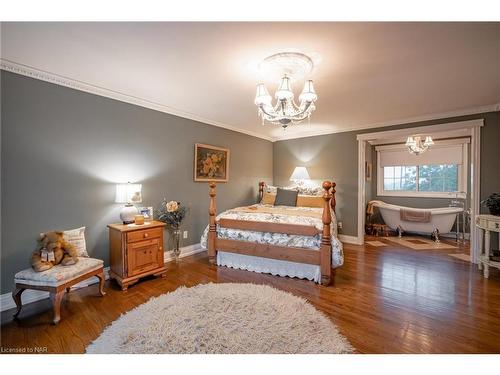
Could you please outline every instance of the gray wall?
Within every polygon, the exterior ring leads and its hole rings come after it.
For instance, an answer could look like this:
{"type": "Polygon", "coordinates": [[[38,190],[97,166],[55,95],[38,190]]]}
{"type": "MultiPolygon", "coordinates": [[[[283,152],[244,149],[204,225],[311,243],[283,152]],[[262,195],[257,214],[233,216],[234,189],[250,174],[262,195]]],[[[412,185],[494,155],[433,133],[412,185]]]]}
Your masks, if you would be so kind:
{"type": "Polygon", "coordinates": [[[357,201],[357,147],[356,134],[352,132],[341,133],[274,142],[274,185],[281,186],[290,184],[289,178],[296,166],[303,166],[307,167],[311,179],[319,181],[328,179],[336,182],[337,214],[338,220],[343,222],[343,229],[342,233],[356,235],[357,201]]]}
{"type": "Polygon", "coordinates": [[[189,231],[189,238],[182,241],[182,246],[197,243],[208,220],[208,184],[193,181],[193,165],[194,143],[199,142],[225,147],[231,150],[229,183],[218,185],[218,210],[256,202],[259,180],[272,181],[273,146],[271,142],[224,129],[36,80],[1,70],[1,178],[2,221],[1,256],[1,294],[10,291],[15,271],[28,267],[30,255],[36,244],[35,240],[38,233],[54,229],[66,229],[87,226],[87,245],[90,255],[108,261],[108,239],[107,224],[119,221],[120,205],[114,203],[115,183],[129,180],[143,184],[143,206],[156,206],[164,198],[178,200],[191,208],[183,228],[189,231]]]}
{"type": "MultiPolygon", "coordinates": [[[[288,180],[295,166],[302,165],[306,166],[310,172],[311,178],[320,180],[330,178],[337,182],[337,197],[338,201],[337,212],[339,219],[343,221],[343,233],[349,235],[357,235],[357,160],[358,156],[356,135],[362,133],[421,126],[483,118],[485,123],[481,133],[481,190],[480,195],[482,200],[493,192],[500,192],[500,174],[498,170],[498,163],[500,159],[500,112],[487,113],[406,124],[397,125],[388,127],[310,137],[292,140],[279,141],[274,143],[274,185],[288,184],[288,180]]],[[[377,192],[372,190],[370,196],[375,196],[377,192]]],[[[392,199],[398,205],[398,199],[392,199]]],[[[431,201],[425,200],[430,205],[431,201]]],[[[482,212],[488,212],[484,208],[482,212]]],[[[448,200],[444,201],[448,204],[448,200]]]]}

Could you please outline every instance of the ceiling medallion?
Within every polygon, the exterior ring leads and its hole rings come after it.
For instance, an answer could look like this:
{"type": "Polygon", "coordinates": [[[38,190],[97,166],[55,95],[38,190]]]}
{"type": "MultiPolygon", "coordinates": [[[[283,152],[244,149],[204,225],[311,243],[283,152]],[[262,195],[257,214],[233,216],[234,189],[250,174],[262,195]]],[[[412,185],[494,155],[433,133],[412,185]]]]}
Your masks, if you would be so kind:
{"type": "Polygon", "coordinates": [[[312,80],[306,80],[302,91],[299,97],[300,104],[298,106],[294,100],[294,94],[291,86],[292,80],[298,80],[302,78],[310,76],[314,67],[313,61],[307,56],[303,54],[294,52],[284,52],[272,55],[263,60],[259,67],[263,75],[271,75],[280,74],[281,82],[275,94],[277,101],[275,105],[272,104],[272,98],[263,82],[259,83],[257,87],[256,97],[254,102],[258,107],[258,113],[261,118],[264,125],[266,121],[281,126],[285,129],[291,124],[299,123],[307,118],[310,119],[311,113],[316,109],[314,104],[317,99],[317,95],[314,89],[312,80]]]}

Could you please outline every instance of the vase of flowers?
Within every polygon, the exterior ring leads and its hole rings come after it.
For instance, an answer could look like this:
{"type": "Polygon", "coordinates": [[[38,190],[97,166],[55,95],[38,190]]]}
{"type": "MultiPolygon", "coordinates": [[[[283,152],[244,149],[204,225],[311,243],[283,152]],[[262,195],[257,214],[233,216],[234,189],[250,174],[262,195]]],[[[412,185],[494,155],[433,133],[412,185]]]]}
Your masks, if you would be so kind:
{"type": "Polygon", "coordinates": [[[179,245],[180,241],[180,227],[185,217],[187,212],[187,208],[176,201],[168,201],[164,199],[161,204],[159,209],[157,211],[158,220],[159,220],[167,224],[168,229],[171,231],[173,239],[173,250],[174,260],[177,261],[179,257],[180,253],[180,249],[179,245]]]}

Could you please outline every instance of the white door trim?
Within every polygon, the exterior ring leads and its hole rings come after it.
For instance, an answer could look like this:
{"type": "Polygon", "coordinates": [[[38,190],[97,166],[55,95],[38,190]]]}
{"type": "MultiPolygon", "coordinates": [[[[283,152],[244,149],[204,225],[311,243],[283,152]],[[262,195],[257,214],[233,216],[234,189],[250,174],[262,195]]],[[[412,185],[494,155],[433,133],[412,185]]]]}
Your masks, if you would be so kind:
{"type": "Polygon", "coordinates": [[[478,264],[479,249],[481,248],[482,237],[481,236],[481,231],[475,224],[475,218],[480,212],[480,173],[481,159],[480,155],[481,147],[481,127],[479,126],[471,129],[471,150],[470,154],[472,159],[470,164],[471,172],[471,209],[470,226],[471,232],[470,237],[471,251],[470,256],[472,263],[478,264]]]}
{"type": "Polygon", "coordinates": [[[480,211],[480,172],[481,128],[484,124],[484,119],[476,119],[472,120],[401,129],[361,134],[357,135],[358,145],[358,237],[359,242],[364,244],[364,229],[366,196],[365,191],[365,170],[364,172],[366,158],[365,151],[366,143],[368,142],[387,137],[398,137],[405,136],[417,133],[427,133],[460,130],[464,130],[471,138],[471,159],[469,162],[471,173],[471,223],[470,227],[471,231],[470,237],[471,251],[471,262],[477,263],[478,251],[481,239],[480,232],[474,224],[474,218],[480,211]]]}
{"type": "Polygon", "coordinates": [[[365,180],[365,162],[366,157],[365,153],[366,145],[366,141],[358,138],[358,217],[357,224],[358,226],[357,231],[358,243],[364,244],[365,208],[366,193],[365,189],[366,187],[365,180]]]}

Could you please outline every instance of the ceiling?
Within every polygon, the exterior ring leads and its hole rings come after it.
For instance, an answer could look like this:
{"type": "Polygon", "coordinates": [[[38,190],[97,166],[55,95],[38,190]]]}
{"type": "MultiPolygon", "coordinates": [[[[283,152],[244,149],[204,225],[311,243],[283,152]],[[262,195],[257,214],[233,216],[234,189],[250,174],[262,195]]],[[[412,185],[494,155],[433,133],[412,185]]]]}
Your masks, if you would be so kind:
{"type": "MultiPolygon", "coordinates": [[[[459,114],[477,111],[481,108],[500,108],[500,23],[188,23],[2,23],[1,38],[2,62],[12,64],[19,64],[54,75],[65,77],[64,84],[75,87],[84,86],[90,91],[272,140],[388,125],[403,121],[448,114],[459,114]],[[255,87],[260,79],[256,66],[267,55],[290,50],[309,54],[318,62],[312,74],[319,97],[310,123],[293,126],[285,131],[276,126],[261,124],[254,102],[255,87]]],[[[277,82],[268,82],[269,92],[274,93],[277,82]]],[[[299,81],[294,88],[297,96],[302,85],[299,81]]]]}

